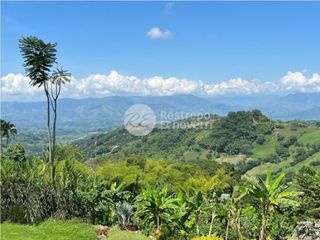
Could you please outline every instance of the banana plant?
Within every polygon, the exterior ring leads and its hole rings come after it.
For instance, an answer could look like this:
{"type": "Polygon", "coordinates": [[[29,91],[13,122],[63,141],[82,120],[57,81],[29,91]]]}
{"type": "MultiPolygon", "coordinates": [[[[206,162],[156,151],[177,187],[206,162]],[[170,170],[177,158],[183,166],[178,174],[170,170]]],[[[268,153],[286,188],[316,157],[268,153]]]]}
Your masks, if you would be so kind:
{"type": "Polygon", "coordinates": [[[160,191],[154,189],[149,186],[139,195],[138,195],[136,200],[137,212],[137,216],[147,222],[153,222],[157,229],[159,229],[161,224],[169,222],[174,213],[178,207],[177,205],[178,199],[168,194],[168,189],[165,185],[160,191]]]}
{"type": "Polygon", "coordinates": [[[296,192],[292,192],[286,191],[287,186],[282,183],[285,175],[284,173],[280,174],[273,182],[272,179],[272,173],[270,172],[266,175],[266,180],[264,181],[259,177],[255,178],[249,178],[249,182],[250,184],[249,188],[249,192],[253,197],[259,201],[262,211],[262,216],[260,229],[259,234],[259,240],[266,240],[266,228],[270,214],[270,212],[274,211],[278,209],[282,206],[298,206],[299,203],[293,199],[295,197],[301,193],[296,192]]]}

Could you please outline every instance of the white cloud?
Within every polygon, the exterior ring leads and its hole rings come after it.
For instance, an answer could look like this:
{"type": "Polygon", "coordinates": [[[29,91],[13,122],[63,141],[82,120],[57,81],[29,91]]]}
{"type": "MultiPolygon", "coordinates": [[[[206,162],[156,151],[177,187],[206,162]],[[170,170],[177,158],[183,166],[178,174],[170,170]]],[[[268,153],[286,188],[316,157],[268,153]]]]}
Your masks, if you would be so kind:
{"type": "Polygon", "coordinates": [[[189,94],[194,93],[199,89],[200,83],[195,81],[191,81],[186,79],[180,79],[172,77],[168,78],[165,78],[156,76],[149,79],[144,80],[147,86],[147,89],[150,91],[151,95],[164,95],[185,94],[189,94]]]}
{"type": "Polygon", "coordinates": [[[39,93],[41,93],[42,89],[43,88],[29,86],[29,81],[31,80],[27,77],[21,74],[15,74],[11,73],[3,77],[1,77],[1,95],[3,100],[13,100],[22,99],[26,100],[39,99],[39,93]]]}
{"type": "Polygon", "coordinates": [[[124,76],[113,70],[109,75],[90,75],[89,77],[76,81],[72,81],[67,87],[65,94],[72,97],[95,96],[124,95],[160,95],[188,94],[195,92],[198,88],[198,83],[191,80],[174,78],[175,77],[165,78],[156,76],[151,78],[141,79],[134,76],[124,76]]]}
{"type": "MultiPolygon", "coordinates": [[[[293,92],[320,92],[320,75],[316,72],[309,78],[305,76],[305,73],[297,72],[289,72],[281,78],[279,82],[248,80],[241,78],[236,78],[212,84],[206,84],[201,81],[190,80],[183,78],[156,76],[142,79],[135,76],[124,76],[112,70],[110,74],[94,74],[82,79],[75,79],[73,76],[71,82],[65,85],[62,92],[62,97],[80,98],[93,97],[100,97],[116,95],[140,95],[145,96],[149,95],[156,96],[165,96],[179,94],[212,95],[235,94],[241,95],[278,92],[280,93],[293,92]]],[[[20,101],[44,99],[43,88],[29,86],[29,78],[22,75],[11,73],[1,78],[1,88],[2,100],[9,101],[20,101]]]]}
{"type": "Polygon", "coordinates": [[[157,39],[170,39],[173,35],[170,31],[166,30],[161,30],[161,29],[157,27],[155,27],[151,28],[147,33],[147,36],[152,39],[154,40],[157,39]]]}
{"type": "Polygon", "coordinates": [[[307,78],[304,74],[306,72],[300,73],[302,72],[293,72],[289,71],[285,76],[281,78],[281,82],[285,90],[297,90],[303,92],[320,92],[320,76],[318,73],[314,73],[311,78],[307,78]]]}
{"type": "Polygon", "coordinates": [[[249,81],[241,78],[236,78],[230,80],[215,84],[208,84],[204,85],[204,91],[209,95],[233,94],[257,94],[263,92],[272,92],[276,90],[278,86],[274,83],[270,82],[260,82],[253,80],[249,81]]]}

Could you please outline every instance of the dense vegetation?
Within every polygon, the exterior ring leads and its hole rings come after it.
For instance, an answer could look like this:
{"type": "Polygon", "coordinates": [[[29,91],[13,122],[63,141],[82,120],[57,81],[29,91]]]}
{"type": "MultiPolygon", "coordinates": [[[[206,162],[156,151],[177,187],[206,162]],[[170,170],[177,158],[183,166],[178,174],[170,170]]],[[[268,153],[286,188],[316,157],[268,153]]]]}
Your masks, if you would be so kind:
{"type": "Polygon", "coordinates": [[[222,237],[228,234],[228,239],[255,238],[265,239],[265,234],[273,239],[283,239],[291,234],[297,221],[319,218],[320,176],[319,169],[311,166],[301,168],[291,183],[284,181],[284,173],[277,177],[268,175],[266,179],[241,177],[240,172],[232,164],[218,163],[212,160],[200,161],[196,163],[186,163],[164,160],[152,160],[139,157],[130,157],[117,162],[104,161],[94,166],[89,166],[79,161],[83,156],[72,146],[60,147],[57,152],[58,160],[55,185],[50,181],[50,165],[38,157],[25,158],[22,144],[12,144],[5,148],[2,154],[1,179],[1,220],[24,223],[36,223],[50,217],[67,219],[77,217],[95,224],[117,225],[124,229],[138,228],[147,234],[159,235],[159,239],[190,239],[195,236],[215,234],[222,237]]]}
{"type": "MultiPolygon", "coordinates": [[[[39,233],[32,233],[35,228],[39,231],[52,231],[50,239],[60,239],[60,234],[66,234],[65,238],[89,239],[94,238],[92,230],[87,224],[79,223],[73,226],[78,235],[69,236],[61,228],[61,223],[67,219],[77,218],[84,222],[118,227],[122,230],[139,230],[146,236],[151,235],[157,239],[177,240],[182,239],[208,240],[233,239],[288,239],[298,221],[320,219],[320,173],[319,169],[320,155],[319,123],[289,122],[273,122],[257,110],[251,111],[231,112],[225,117],[214,116],[198,119],[191,118],[170,123],[166,128],[157,127],[150,135],[140,138],[129,135],[125,130],[120,128],[105,134],[92,136],[76,142],[72,145],[57,145],[57,101],[63,83],[68,80],[68,73],[61,69],[53,70],[51,68],[56,59],[56,44],[46,43],[34,37],[21,39],[20,45],[27,72],[33,86],[43,87],[47,100],[47,140],[45,150],[39,155],[26,155],[24,144],[9,140],[18,131],[13,124],[1,119],[1,221],[26,224],[40,224],[36,226],[19,226],[4,222],[5,238],[12,239],[18,237],[9,230],[29,232],[33,240],[39,238],[39,233]],[[49,219],[63,219],[57,222],[49,219]]],[[[125,238],[129,235],[120,233],[115,239],[125,238]]]]}

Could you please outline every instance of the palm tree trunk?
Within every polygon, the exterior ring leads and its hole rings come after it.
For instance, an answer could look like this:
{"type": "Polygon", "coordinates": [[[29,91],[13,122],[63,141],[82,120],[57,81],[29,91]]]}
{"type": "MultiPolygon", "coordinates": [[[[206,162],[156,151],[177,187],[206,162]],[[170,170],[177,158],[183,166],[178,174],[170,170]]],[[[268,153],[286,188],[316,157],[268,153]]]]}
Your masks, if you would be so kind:
{"type": "Polygon", "coordinates": [[[209,232],[209,236],[211,236],[213,229],[213,222],[216,216],[215,212],[212,212],[210,224],[209,232]]]}
{"type": "Polygon", "coordinates": [[[52,154],[53,168],[52,173],[53,177],[53,181],[54,181],[55,175],[55,165],[54,167],[55,157],[56,141],[56,131],[57,115],[57,101],[55,98],[54,103],[54,110],[53,108],[54,114],[53,130],[53,134],[52,149],[52,154]]]}
{"type": "Polygon", "coordinates": [[[51,134],[50,117],[50,99],[49,94],[46,83],[44,84],[44,88],[47,100],[47,122],[48,140],[48,158],[51,168],[51,178],[53,184],[54,182],[54,165],[52,157],[52,151],[51,134]]]}

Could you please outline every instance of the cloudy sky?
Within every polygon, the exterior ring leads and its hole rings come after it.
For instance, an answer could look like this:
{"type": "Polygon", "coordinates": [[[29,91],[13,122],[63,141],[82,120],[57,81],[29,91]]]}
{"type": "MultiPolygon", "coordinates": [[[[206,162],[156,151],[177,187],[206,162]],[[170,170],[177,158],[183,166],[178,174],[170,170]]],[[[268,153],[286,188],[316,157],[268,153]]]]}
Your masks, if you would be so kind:
{"type": "Polygon", "coordinates": [[[35,35],[47,41],[58,42],[58,62],[73,74],[71,83],[65,86],[63,97],[99,97],[113,95],[163,95],[186,94],[204,95],[286,93],[293,92],[320,92],[320,40],[319,21],[320,2],[270,2],[248,2],[244,3],[230,2],[139,2],[135,3],[121,2],[58,2],[2,2],[1,26],[2,30],[1,39],[2,44],[1,79],[2,101],[40,100],[43,96],[41,89],[29,87],[28,80],[25,76],[18,47],[18,41],[21,36],[35,35]]]}

